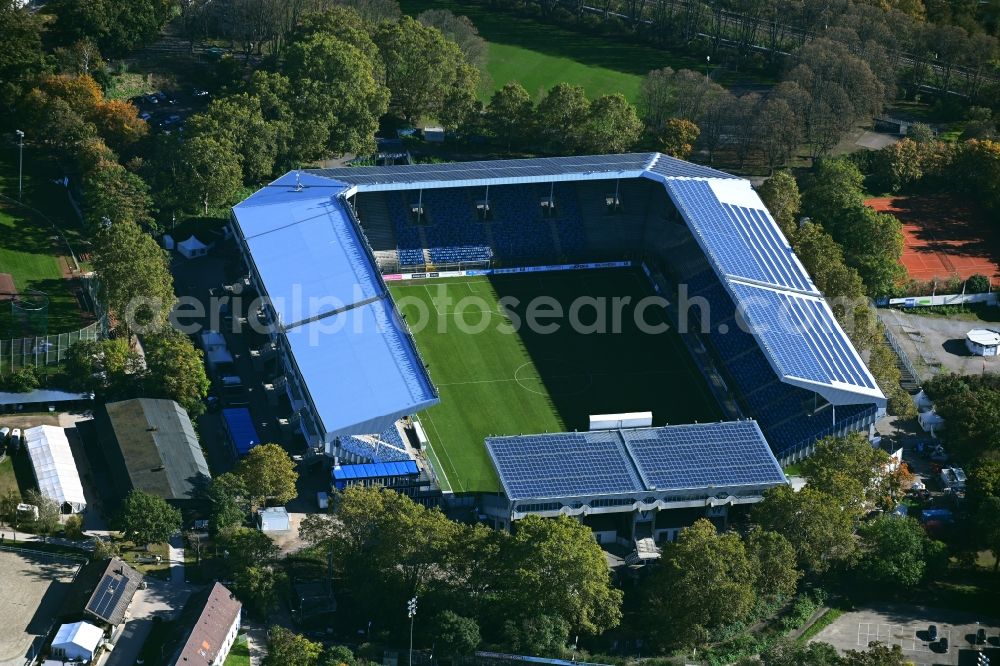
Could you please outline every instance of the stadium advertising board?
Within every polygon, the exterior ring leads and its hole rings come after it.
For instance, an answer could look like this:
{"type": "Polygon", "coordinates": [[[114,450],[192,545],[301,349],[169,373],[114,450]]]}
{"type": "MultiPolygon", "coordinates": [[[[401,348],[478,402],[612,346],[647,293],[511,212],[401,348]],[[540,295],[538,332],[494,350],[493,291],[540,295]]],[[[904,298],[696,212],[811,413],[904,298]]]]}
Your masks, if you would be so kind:
{"type": "Polygon", "coordinates": [[[583,270],[590,270],[608,268],[618,268],[631,267],[634,263],[630,261],[611,261],[607,262],[597,262],[517,267],[490,269],[478,269],[455,271],[437,271],[402,274],[387,274],[382,276],[385,281],[412,280],[442,278],[467,277],[544,272],[583,270]]]}

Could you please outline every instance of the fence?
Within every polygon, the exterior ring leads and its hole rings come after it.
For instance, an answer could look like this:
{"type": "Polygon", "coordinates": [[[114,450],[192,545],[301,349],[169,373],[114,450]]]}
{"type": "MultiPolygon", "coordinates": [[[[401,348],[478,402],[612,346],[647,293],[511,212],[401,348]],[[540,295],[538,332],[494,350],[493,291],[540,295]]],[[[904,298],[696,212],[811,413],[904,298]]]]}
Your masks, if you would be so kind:
{"type": "Polygon", "coordinates": [[[64,361],[69,347],[79,341],[94,341],[102,338],[103,321],[98,321],[82,329],[70,332],[39,337],[0,340],[0,376],[12,373],[29,366],[38,368],[57,365],[64,361]]]}
{"type": "Polygon", "coordinates": [[[963,294],[940,294],[925,296],[894,298],[879,301],[878,306],[900,306],[907,308],[959,305],[971,303],[985,303],[989,305],[997,305],[997,291],[987,293],[963,294]]]}
{"type": "Polygon", "coordinates": [[[893,350],[903,367],[909,374],[915,382],[922,382],[922,375],[917,372],[908,355],[892,332],[889,325],[883,322],[882,328],[884,333],[885,339],[893,350]]]}

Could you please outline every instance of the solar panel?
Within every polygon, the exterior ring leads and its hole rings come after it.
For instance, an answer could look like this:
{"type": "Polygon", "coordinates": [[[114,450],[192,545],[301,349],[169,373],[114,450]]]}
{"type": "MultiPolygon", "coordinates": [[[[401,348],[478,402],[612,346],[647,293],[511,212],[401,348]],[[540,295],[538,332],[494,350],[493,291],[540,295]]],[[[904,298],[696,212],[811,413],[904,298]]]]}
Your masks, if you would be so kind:
{"type": "Polygon", "coordinates": [[[115,609],[121,601],[126,591],[128,582],[126,578],[110,575],[104,576],[98,585],[87,606],[87,610],[96,616],[106,620],[112,617],[115,609]]]}
{"type": "Polygon", "coordinates": [[[309,170],[310,174],[338,180],[356,185],[377,184],[410,184],[414,183],[486,179],[524,178],[596,173],[614,173],[624,171],[642,172],[653,159],[655,153],[634,153],[614,155],[580,156],[552,158],[504,160],[415,165],[408,165],[309,170]]]}
{"type": "Polygon", "coordinates": [[[650,489],[663,490],[715,487],[750,486],[784,483],[785,477],[755,421],[738,421],[721,423],[621,431],[626,445],[645,483],[650,489]]]}
{"type": "Polygon", "coordinates": [[[877,390],[874,380],[835,319],[832,312],[822,298],[774,290],[738,282],[729,282],[740,303],[748,327],[765,347],[783,375],[829,384],[835,382],[877,390]]]}
{"type": "Polygon", "coordinates": [[[488,438],[486,444],[508,498],[513,501],[629,494],[657,490],[773,485],[784,483],[786,479],[755,421],[739,421],[651,428],[488,438]]]}
{"type": "Polygon", "coordinates": [[[794,258],[794,251],[780,236],[773,221],[765,210],[723,203],[708,182],[696,180],[668,180],[666,186],[673,199],[709,256],[723,275],[748,279],[791,289],[816,292],[808,276],[794,258]]]}
{"type": "Polygon", "coordinates": [[[487,438],[486,445],[496,467],[507,496],[510,500],[552,498],[642,492],[644,488],[617,434],[608,433],[565,433],[493,438],[487,438]]]}
{"type": "Polygon", "coordinates": [[[738,177],[712,168],[660,154],[648,168],[648,171],[670,178],[684,177],[689,178],[714,178],[737,179],[738,177]]]}

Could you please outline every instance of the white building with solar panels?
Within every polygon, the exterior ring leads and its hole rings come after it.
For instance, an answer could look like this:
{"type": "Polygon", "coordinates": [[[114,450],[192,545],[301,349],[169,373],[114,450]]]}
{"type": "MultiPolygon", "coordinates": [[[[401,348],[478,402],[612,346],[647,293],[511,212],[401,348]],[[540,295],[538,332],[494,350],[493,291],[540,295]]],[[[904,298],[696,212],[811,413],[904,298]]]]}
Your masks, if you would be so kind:
{"type": "Polygon", "coordinates": [[[756,422],[745,420],[720,423],[487,438],[486,445],[503,487],[502,496],[483,496],[483,510],[499,528],[510,528],[514,521],[529,515],[552,517],[561,515],[576,516],[591,526],[601,543],[644,539],[673,540],[678,531],[702,517],[724,522],[730,507],[758,502],[766,490],[788,482],[756,422]]]}
{"type": "MultiPolygon", "coordinates": [[[[748,180],[656,153],[312,170],[287,173],[233,208],[233,226],[254,289],[267,300],[277,385],[286,389],[290,423],[312,447],[340,457],[353,436],[392,432],[395,420],[439,404],[440,396],[386,285],[387,280],[539,270],[580,268],[614,260],[642,270],[658,293],[683,293],[679,307],[699,325],[698,343],[732,404],[731,418],[753,419],[756,453],[766,441],[774,457],[752,467],[769,473],[763,480],[747,477],[746,497],[756,496],[760,484],[784,482],[772,458],[788,463],[808,454],[818,437],[869,430],[886,409],[885,396],[748,180]],[[345,326],[360,318],[364,326],[345,326]]],[[[704,471],[702,485],[688,489],[655,480],[654,469],[625,430],[622,435],[562,435],[560,446],[604,438],[622,473],[613,487],[591,486],[597,480],[580,478],[580,485],[549,499],[520,488],[508,465],[532,455],[533,439],[492,440],[487,445],[507,488],[508,508],[490,508],[514,520],[530,505],[560,505],[537,511],[597,514],[619,502],[637,512],[705,499],[725,492],[717,458],[689,458],[685,462],[716,466],[704,471]]],[[[691,436],[712,430],[694,426],[691,436]]],[[[700,477],[687,467],[691,484],[700,477]]],[[[725,450],[739,457],[739,447],[725,450]]]]}

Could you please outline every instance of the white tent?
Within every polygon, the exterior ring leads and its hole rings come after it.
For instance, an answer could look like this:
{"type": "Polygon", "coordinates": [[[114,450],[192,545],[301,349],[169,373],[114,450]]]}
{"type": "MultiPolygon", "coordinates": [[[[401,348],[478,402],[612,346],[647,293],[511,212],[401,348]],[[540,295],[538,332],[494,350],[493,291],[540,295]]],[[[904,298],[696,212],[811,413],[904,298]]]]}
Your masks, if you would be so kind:
{"type": "Polygon", "coordinates": [[[281,532],[290,530],[290,522],[287,510],[283,507],[272,507],[259,510],[258,515],[260,523],[260,528],[262,532],[281,532]]]}
{"type": "Polygon", "coordinates": [[[75,461],[63,428],[46,425],[25,429],[24,436],[36,481],[42,494],[58,502],[61,507],[69,506],[72,512],[80,512],[86,508],[86,502],[75,461]]]}
{"type": "Polygon", "coordinates": [[[920,412],[928,411],[933,408],[933,402],[927,395],[924,390],[921,389],[913,398],[915,405],[920,412]]]}
{"type": "Polygon", "coordinates": [[[925,432],[929,432],[933,434],[937,431],[943,429],[945,425],[944,419],[934,411],[932,409],[931,411],[923,412],[918,415],[918,420],[922,428],[925,432]]]}
{"type": "Polygon", "coordinates": [[[69,661],[75,660],[90,661],[104,637],[103,630],[87,622],[76,622],[74,623],[61,625],[51,645],[51,655],[69,661]]]}
{"type": "Polygon", "coordinates": [[[185,240],[177,243],[177,250],[186,258],[191,258],[203,256],[207,254],[209,247],[203,243],[196,237],[192,236],[185,240]]]}

